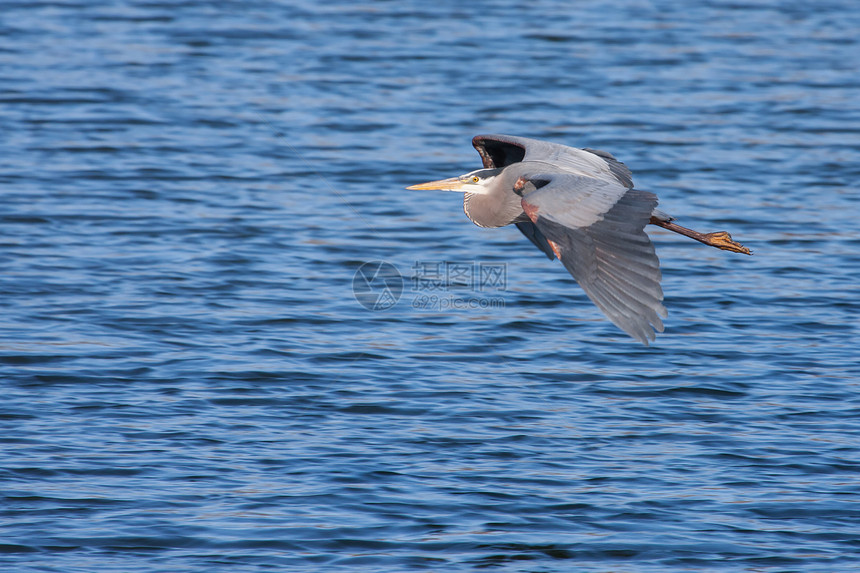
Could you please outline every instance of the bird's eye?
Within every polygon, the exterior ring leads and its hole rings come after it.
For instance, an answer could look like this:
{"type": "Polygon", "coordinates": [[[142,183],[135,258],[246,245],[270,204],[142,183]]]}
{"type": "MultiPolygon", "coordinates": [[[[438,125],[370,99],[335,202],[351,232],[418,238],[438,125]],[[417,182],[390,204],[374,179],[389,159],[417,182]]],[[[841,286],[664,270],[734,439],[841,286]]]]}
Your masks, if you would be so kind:
{"type": "Polygon", "coordinates": [[[477,176],[473,176],[471,179],[473,183],[478,183],[480,180],[481,179],[477,176]]]}

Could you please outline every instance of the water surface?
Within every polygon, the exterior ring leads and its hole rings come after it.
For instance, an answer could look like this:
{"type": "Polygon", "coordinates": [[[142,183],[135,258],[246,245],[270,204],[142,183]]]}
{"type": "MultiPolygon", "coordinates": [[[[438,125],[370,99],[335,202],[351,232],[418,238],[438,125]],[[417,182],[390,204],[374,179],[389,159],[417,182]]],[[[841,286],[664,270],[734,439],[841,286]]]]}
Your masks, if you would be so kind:
{"type": "Polygon", "coordinates": [[[8,571],[115,572],[198,571],[682,571],[856,571],[860,564],[860,367],[858,361],[860,114],[860,11],[853,2],[556,2],[440,2],[5,2],[0,13],[0,371],[3,388],[0,565],[8,571]],[[496,131],[609,150],[632,167],[637,187],[658,193],[662,208],[697,230],[727,230],[756,253],[752,258],[721,252],[655,228],[669,314],[666,332],[648,349],[628,338],[602,317],[557,261],[551,263],[513,228],[485,230],[468,223],[457,194],[405,192],[407,185],[478,168],[470,136],[496,131]],[[352,293],[356,270],[370,260],[390,263],[405,280],[396,305],[367,311],[352,293]],[[425,282],[450,267],[479,274],[446,283],[425,282]],[[503,272],[493,282],[478,281],[482,267],[503,272]]]}

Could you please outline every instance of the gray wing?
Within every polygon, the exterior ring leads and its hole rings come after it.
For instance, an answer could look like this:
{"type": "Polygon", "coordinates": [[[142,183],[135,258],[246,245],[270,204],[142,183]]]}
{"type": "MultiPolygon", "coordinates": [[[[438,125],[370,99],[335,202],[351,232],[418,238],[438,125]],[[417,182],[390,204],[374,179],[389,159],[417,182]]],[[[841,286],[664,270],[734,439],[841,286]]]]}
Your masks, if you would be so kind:
{"type": "MultiPolygon", "coordinates": [[[[631,171],[610,153],[604,151],[591,149],[579,149],[544,141],[508,135],[478,135],[473,138],[472,143],[482,159],[484,168],[499,168],[527,160],[551,163],[555,170],[584,175],[610,183],[618,184],[628,189],[633,187],[631,171]]],[[[554,258],[553,251],[535,226],[529,222],[516,223],[517,228],[550,259],[554,258]]],[[[615,198],[621,197],[621,192],[615,198]]],[[[603,205],[607,210],[609,205],[603,205]]]]}
{"type": "Polygon", "coordinates": [[[632,173],[628,167],[623,163],[619,161],[610,153],[606,151],[589,148],[583,148],[583,150],[600,157],[606,162],[613,176],[627,188],[633,188],[632,173]]]}
{"type": "Polygon", "coordinates": [[[629,169],[609,152],[587,148],[579,149],[555,143],[521,137],[504,135],[478,135],[473,138],[472,143],[480,155],[485,168],[498,168],[522,161],[540,161],[551,163],[556,169],[621,184],[626,188],[633,188],[632,174],[629,169]]]}
{"type": "Polygon", "coordinates": [[[542,180],[550,179],[550,183],[523,197],[522,202],[525,212],[558,253],[563,264],[590,298],[613,323],[634,338],[645,344],[655,339],[654,331],[663,332],[662,318],[667,315],[663,300],[659,262],[652,244],[644,229],[657,203],[656,196],[647,192],[625,188],[620,185],[569,175],[541,175],[542,180]],[[604,211],[601,207],[614,192],[615,198],[604,211]]]}
{"type": "Polygon", "coordinates": [[[531,204],[539,207],[543,217],[570,228],[585,228],[601,220],[608,211],[627,193],[628,189],[617,182],[604,180],[576,174],[561,172],[537,173],[529,170],[522,173],[521,178],[530,181],[534,181],[538,189],[523,196],[531,204]]]}

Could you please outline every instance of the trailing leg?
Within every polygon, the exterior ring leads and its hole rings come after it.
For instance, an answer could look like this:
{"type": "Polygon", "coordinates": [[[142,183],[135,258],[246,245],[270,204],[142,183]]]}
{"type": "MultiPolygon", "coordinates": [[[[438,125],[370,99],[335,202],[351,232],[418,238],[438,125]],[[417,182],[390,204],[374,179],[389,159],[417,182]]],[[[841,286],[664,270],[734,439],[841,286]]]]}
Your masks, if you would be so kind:
{"type": "Polygon", "coordinates": [[[707,245],[715,247],[724,250],[751,255],[750,249],[733,240],[731,236],[728,232],[723,231],[708,233],[701,233],[681,226],[671,221],[652,216],[650,220],[650,223],[691,238],[707,245]]]}

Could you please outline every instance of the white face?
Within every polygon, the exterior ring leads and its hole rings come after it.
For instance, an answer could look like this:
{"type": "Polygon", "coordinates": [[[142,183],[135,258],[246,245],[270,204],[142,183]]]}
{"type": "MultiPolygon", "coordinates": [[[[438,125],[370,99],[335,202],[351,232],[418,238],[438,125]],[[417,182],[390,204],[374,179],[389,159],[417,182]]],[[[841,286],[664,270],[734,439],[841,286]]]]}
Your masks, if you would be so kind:
{"type": "Polygon", "coordinates": [[[488,175],[484,169],[480,169],[460,176],[457,178],[462,182],[462,186],[456,190],[468,193],[478,193],[476,194],[488,193],[489,184],[496,175],[488,175]]]}

